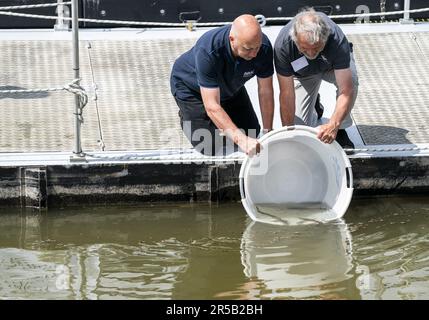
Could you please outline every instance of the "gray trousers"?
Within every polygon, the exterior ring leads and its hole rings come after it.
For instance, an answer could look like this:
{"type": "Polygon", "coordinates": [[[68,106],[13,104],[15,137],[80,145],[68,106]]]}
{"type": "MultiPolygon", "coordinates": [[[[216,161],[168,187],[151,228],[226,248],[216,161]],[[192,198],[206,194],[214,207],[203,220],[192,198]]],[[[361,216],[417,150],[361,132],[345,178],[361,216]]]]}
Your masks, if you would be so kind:
{"type": "MultiPolygon", "coordinates": [[[[308,126],[315,127],[318,125],[318,120],[315,105],[321,84],[322,80],[324,80],[335,85],[337,99],[339,94],[338,86],[336,82],[334,70],[332,70],[321,73],[304,77],[294,78],[296,102],[295,119],[295,124],[303,124],[308,126]]],[[[350,111],[353,107],[357,97],[359,83],[353,52],[351,55],[350,68],[352,72],[352,76],[354,93],[351,104],[350,111]]],[[[349,113],[342,123],[340,127],[342,129],[346,128],[352,125],[353,122],[349,113]]]]}

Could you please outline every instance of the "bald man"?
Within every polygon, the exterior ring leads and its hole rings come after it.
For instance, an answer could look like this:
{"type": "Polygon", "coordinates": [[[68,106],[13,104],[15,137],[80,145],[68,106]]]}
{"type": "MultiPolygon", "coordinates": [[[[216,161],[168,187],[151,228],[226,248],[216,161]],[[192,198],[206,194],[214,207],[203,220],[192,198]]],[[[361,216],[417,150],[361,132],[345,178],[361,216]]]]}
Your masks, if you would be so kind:
{"type": "Polygon", "coordinates": [[[259,152],[260,146],[257,138],[261,129],[256,115],[244,85],[251,77],[257,76],[259,101],[264,129],[268,131],[272,129],[274,106],[272,79],[273,71],[273,52],[271,44],[267,36],[262,33],[260,26],[255,17],[248,15],[241,15],[230,25],[213,29],[202,35],[193,48],[182,55],[175,61],[171,75],[171,90],[178,106],[181,126],[186,136],[196,150],[206,155],[221,155],[239,148],[247,154],[252,155],[259,152]]]}

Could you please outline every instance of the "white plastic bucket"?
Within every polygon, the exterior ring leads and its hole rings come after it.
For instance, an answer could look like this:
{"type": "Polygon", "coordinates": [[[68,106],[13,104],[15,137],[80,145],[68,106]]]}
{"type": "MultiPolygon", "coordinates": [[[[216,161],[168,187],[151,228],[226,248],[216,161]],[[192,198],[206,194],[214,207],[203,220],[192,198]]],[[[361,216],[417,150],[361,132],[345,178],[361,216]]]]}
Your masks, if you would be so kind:
{"type": "Polygon", "coordinates": [[[240,188],[242,203],[248,215],[254,220],[274,224],[303,224],[311,222],[325,222],[341,218],[347,210],[353,194],[353,178],[350,162],[340,145],[335,141],[331,144],[326,144],[317,139],[317,130],[310,127],[296,125],[275,130],[267,134],[260,139],[262,150],[258,156],[246,157],[242,164],[240,172],[240,188]]]}

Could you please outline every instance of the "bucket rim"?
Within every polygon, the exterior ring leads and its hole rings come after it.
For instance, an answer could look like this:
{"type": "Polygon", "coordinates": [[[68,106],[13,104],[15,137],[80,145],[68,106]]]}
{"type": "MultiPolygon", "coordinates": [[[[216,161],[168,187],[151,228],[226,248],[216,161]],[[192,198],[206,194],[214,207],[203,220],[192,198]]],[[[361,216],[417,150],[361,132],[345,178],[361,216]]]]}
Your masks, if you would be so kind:
{"type": "Polygon", "coordinates": [[[273,130],[262,136],[259,140],[260,143],[264,142],[274,136],[277,135],[286,131],[291,131],[295,130],[300,131],[306,131],[315,135],[317,135],[319,131],[315,128],[303,125],[294,125],[292,126],[285,126],[281,128],[273,130]]]}
{"type": "MultiPolygon", "coordinates": [[[[296,130],[299,131],[305,131],[317,136],[318,130],[315,128],[303,125],[293,125],[291,126],[285,126],[271,131],[264,135],[259,139],[259,143],[262,144],[273,137],[280,134],[284,132],[296,130]]],[[[341,146],[335,140],[329,145],[336,149],[341,156],[344,162],[346,168],[351,168],[351,164],[349,159],[341,146]]],[[[244,155],[245,156],[242,162],[240,171],[239,178],[244,178],[244,173],[245,169],[248,165],[248,161],[252,161],[253,156],[244,155]]]]}

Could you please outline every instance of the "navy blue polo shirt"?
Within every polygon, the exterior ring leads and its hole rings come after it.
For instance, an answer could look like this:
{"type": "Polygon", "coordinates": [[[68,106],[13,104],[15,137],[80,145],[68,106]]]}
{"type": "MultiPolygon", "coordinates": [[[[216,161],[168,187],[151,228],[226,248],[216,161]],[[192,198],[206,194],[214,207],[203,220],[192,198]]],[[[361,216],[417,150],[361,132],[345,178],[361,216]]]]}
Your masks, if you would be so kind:
{"type": "Polygon", "coordinates": [[[231,25],[213,29],[202,35],[193,48],[181,55],[175,62],[172,69],[171,78],[171,90],[173,95],[179,99],[184,100],[190,97],[195,97],[201,99],[200,87],[209,88],[220,88],[221,102],[232,97],[244,86],[245,82],[255,76],[262,78],[271,77],[274,73],[273,62],[273,52],[271,44],[267,36],[263,34],[262,44],[257,56],[249,61],[241,58],[237,58],[233,56],[230,45],[229,36],[231,25]]]}
{"type": "Polygon", "coordinates": [[[338,25],[333,21],[324,13],[318,12],[327,23],[330,28],[330,34],[325,46],[316,59],[312,60],[307,59],[299,50],[289,34],[294,20],[288,23],[279,33],[274,45],[274,61],[277,73],[283,76],[291,76],[302,77],[312,75],[331,70],[350,68],[350,46],[346,37],[338,25]],[[305,62],[297,65],[293,66],[293,62],[299,59],[305,59],[305,62]]]}

